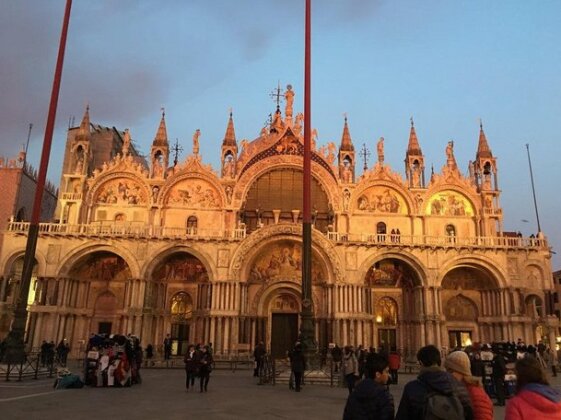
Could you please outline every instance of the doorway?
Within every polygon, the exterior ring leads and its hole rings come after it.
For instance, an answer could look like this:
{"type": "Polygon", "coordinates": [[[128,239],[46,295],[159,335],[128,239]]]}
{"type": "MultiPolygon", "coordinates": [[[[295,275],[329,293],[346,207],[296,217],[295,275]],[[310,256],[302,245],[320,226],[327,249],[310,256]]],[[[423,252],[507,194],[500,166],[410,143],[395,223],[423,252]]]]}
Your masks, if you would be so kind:
{"type": "Polygon", "coordinates": [[[271,355],[275,358],[282,358],[286,357],[286,352],[292,349],[298,338],[298,313],[272,313],[272,320],[271,343],[271,355]]]}
{"type": "Polygon", "coordinates": [[[183,355],[187,351],[189,336],[189,325],[185,323],[175,323],[171,325],[172,355],[183,355]]]}
{"type": "Polygon", "coordinates": [[[472,332],[468,330],[449,330],[449,337],[450,349],[459,348],[459,347],[464,348],[472,344],[472,332]]]}
{"type": "Polygon", "coordinates": [[[98,325],[98,333],[101,334],[105,334],[109,336],[111,333],[112,326],[112,322],[99,322],[98,325]]]}
{"type": "Polygon", "coordinates": [[[397,351],[397,347],[396,330],[394,329],[378,329],[378,345],[383,348],[387,352],[393,352],[397,351]]]}

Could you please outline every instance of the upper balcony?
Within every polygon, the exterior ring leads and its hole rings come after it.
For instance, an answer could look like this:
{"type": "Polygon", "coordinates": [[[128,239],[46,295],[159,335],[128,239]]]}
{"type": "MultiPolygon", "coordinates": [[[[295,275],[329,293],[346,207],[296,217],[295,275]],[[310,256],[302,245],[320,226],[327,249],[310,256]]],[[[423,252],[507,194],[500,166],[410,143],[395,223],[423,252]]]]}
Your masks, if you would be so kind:
{"type": "MultiPolygon", "coordinates": [[[[74,225],[54,223],[40,223],[39,228],[39,234],[43,236],[64,236],[110,238],[156,238],[176,240],[186,240],[205,241],[218,240],[239,241],[245,239],[248,234],[246,227],[229,230],[191,228],[181,228],[147,225],[141,222],[107,222],[74,225]]],[[[473,237],[441,236],[362,233],[358,234],[329,231],[325,234],[330,241],[340,244],[371,246],[435,248],[505,249],[548,249],[547,239],[543,238],[502,236],[488,237],[473,237]]],[[[29,228],[29,222],[10,222],[6,231],[19,235],[26,234],[29,228]]]]}

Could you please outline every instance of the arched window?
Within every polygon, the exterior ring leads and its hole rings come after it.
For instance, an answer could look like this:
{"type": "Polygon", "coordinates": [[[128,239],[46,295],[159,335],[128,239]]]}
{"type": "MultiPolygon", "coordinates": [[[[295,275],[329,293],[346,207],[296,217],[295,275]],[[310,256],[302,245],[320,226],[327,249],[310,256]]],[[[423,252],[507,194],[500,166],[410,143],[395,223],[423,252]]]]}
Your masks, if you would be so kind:
{"type": "Polygon", "coordinates": [[[197,229],[198,221],[196,216],[189,216],[187,220],[187,234],[190,235],[196,235],[197,233],[197,229]]]}
{"type": "Polygon", "coordinates": [[[377,222],[376,228],[377,238],[378,242],[384,242],[386,238],[386,224],[383,222],[379,222],[378,224],[377,222]]]}
{"type": "Polygon", "coordinates": [[[119,213],[115,215],[115,222],[125,222],[126,220],[126,215],[123,213],[119,213]]]}
{"type": "Polygon", "coordinates": [[[450,224],[448,224],[447,226],[446,224],[445,233],[446,235],[449,239],[449,241],[455,241],[456,233],[456,229],[454,225],[450,224]]]}
{"type": "Polygon", "coordinates": [[[172,297],[170,304],[170,311],[172,316],[176,321],[179,319],[188,319],[192,317],[193,304],[192,299],[188,293],[184,292],[179,292],[172,297]]]}
{"type": "Polygon", "coordinates": [[[397,325],[398,318],[397,313],[397,304],[393,298],[387,297],[383,297],[377,302],[375,312],[375,319],[376,323],[381,325],[388,326],[392,326],[397,325]]]}

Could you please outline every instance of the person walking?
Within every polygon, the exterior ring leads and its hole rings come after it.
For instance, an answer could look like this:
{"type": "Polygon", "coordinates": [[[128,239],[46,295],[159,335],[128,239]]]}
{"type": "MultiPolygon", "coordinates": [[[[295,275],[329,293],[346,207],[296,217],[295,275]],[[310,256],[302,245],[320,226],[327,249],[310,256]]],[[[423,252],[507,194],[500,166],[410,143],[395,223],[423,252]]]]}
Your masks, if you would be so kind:
{"type": "Polygon", "coordinates": [[[210,380],[210,374],[212,370],[214,361],[208,345],[202,346],[202,352],[200,355],[199,363],[198,364],[199,368],[200,386],[200,392],[207,392],[208,388],[209,378],[210,380]]]}
{"type": "Polygon", "coordinates": [[[396,416],[396,420],[419,420],[443,418],[450,420],[473,420],[473,414],[471,403],[467,389],[450,374],[442,370],[440,351],[433,344],[420,348],[417,354],[417,359],[422,367],[416,380],[411,381],[405,385],[396,416]]]}
{"type": "Polygon", "coordinates": [[[254,371],[253,375],[254,377],[258,377],[261,369],[263,365],[264,357],[266,353],[266,349],[263,341],[261,341],[255,346],[253,354],[254,360],[254,371]]]}
{"type": "Polygon", "coordinates": [[[497,349],[494,355],[492,362],[492,380],[493,386],[497,400],[496,405],[501,406],[505,406],[505,392],[504,379],[506,372],[506,363],[500,349],[497,349]]]}
{"type": "Polygon", "coordinates": [[[342,365],[342,373],[350,395],[353,390],[354,386],[357,379],[358,371],[358,362],[352,347],[348,345],[344,347],[342,365]]]}
{"type": "Polygon", "coordinates": [[[195,378],[199,369],[200,358],[200,354],[195,350],[195,345],[189,345],[186,353],[184,357],[184,361],[186,374],[186,386],[187,392],[190,387],[194,387],[195,378]]]}
{"type": "Polygon", "coordinates": [[[456,351],[449,354],[446,358],[444,364],[445,368],[456,380],[465,385],[470,397],[473,410],[473,420],[493,420],[493,404],[490,398],[485,391],[480,380],[472,375],[469,356],[464,351],[456,351]]]}
{"type": "Polygon", "coordinates": [[[301,391],[302,378],[306,368],[306,359],[303,353],[301,343],[297,342],[294,347],[293,351],[289,355],[291,370],[294,376],[294,384],[296,393],[301,391]]]}
{"type": "Polygon", "coordinates": [[[400,355],[396,352],[391,352],[388,357],[389,368],[390,374],[390,383],[393,384],[397,385],[398,383],[398,371],[400,367],[400,355]]]}
{"type": "Polygon", "coordinates": [[[349,396],[346,403],[344,411],[343,420],[394,420],[394,400],[386,385],[389,379],[389,368],[388,361],[378,355],[375,354],[369,358],[371,364],[367,364],[366,379],[358,382],[353,391],[349,396]]]}
{"type": "Polygon", "coordinates": [[[163,342],[164,354],[164,360],[169,360],[171,356],[172,350],[172,340],[169,333],[168,335],[167,333],[166,337],[163,342]]]}
{"type": "Polygon", "coordinates": [[[537,359],[528,356],[528,358],[518,359],[515,365],[515,371],[517,378],[516,395],[510,399],[506,407],[505,420],[536,420],[540,419],[557,420],[561,420],[561,393],[557,390],[550,386],[544,370],[537,359]]]}

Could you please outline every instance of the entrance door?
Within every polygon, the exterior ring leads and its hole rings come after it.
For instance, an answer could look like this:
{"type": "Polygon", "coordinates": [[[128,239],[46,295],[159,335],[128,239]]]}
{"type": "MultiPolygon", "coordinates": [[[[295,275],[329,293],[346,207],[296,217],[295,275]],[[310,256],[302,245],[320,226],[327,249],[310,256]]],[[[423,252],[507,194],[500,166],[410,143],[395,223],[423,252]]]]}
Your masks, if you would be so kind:
{"type": "Polygon", "coordinates": [[[272,357],[281,358],[286,356],[286,352],[292,349],[298,337],[298,314],[294,313],[287,314],[283,313],[272,313],[272,320],[271,345],[271,351],[272,357]]]}
{"type": "Polygon", "coordinates": [[[397,351],[396,329],[378,329],[378,342],[380,347],[383,347],[386,352],[390,352],[397,351]]]}
{"type": "Polygon", "coordinates": [[[98,333],[101,334],[111,335],[112,324],[111,322],[99,322],[98,325],[98,333]]]}
{"type": "Polygon", "coordinates": [[[459,347],[464,348],[472,344],[471,337],[471,331],[465,330],[449,330],[449,337],[450,349],[458,348],[459,347]]]}
{"type": "Polygon", "coordinates": [[[171,326],[172,352],[173,355],[183,355],[187,350],[189,335],[189,325],[184,323],[176,323],[171,326]]]}

